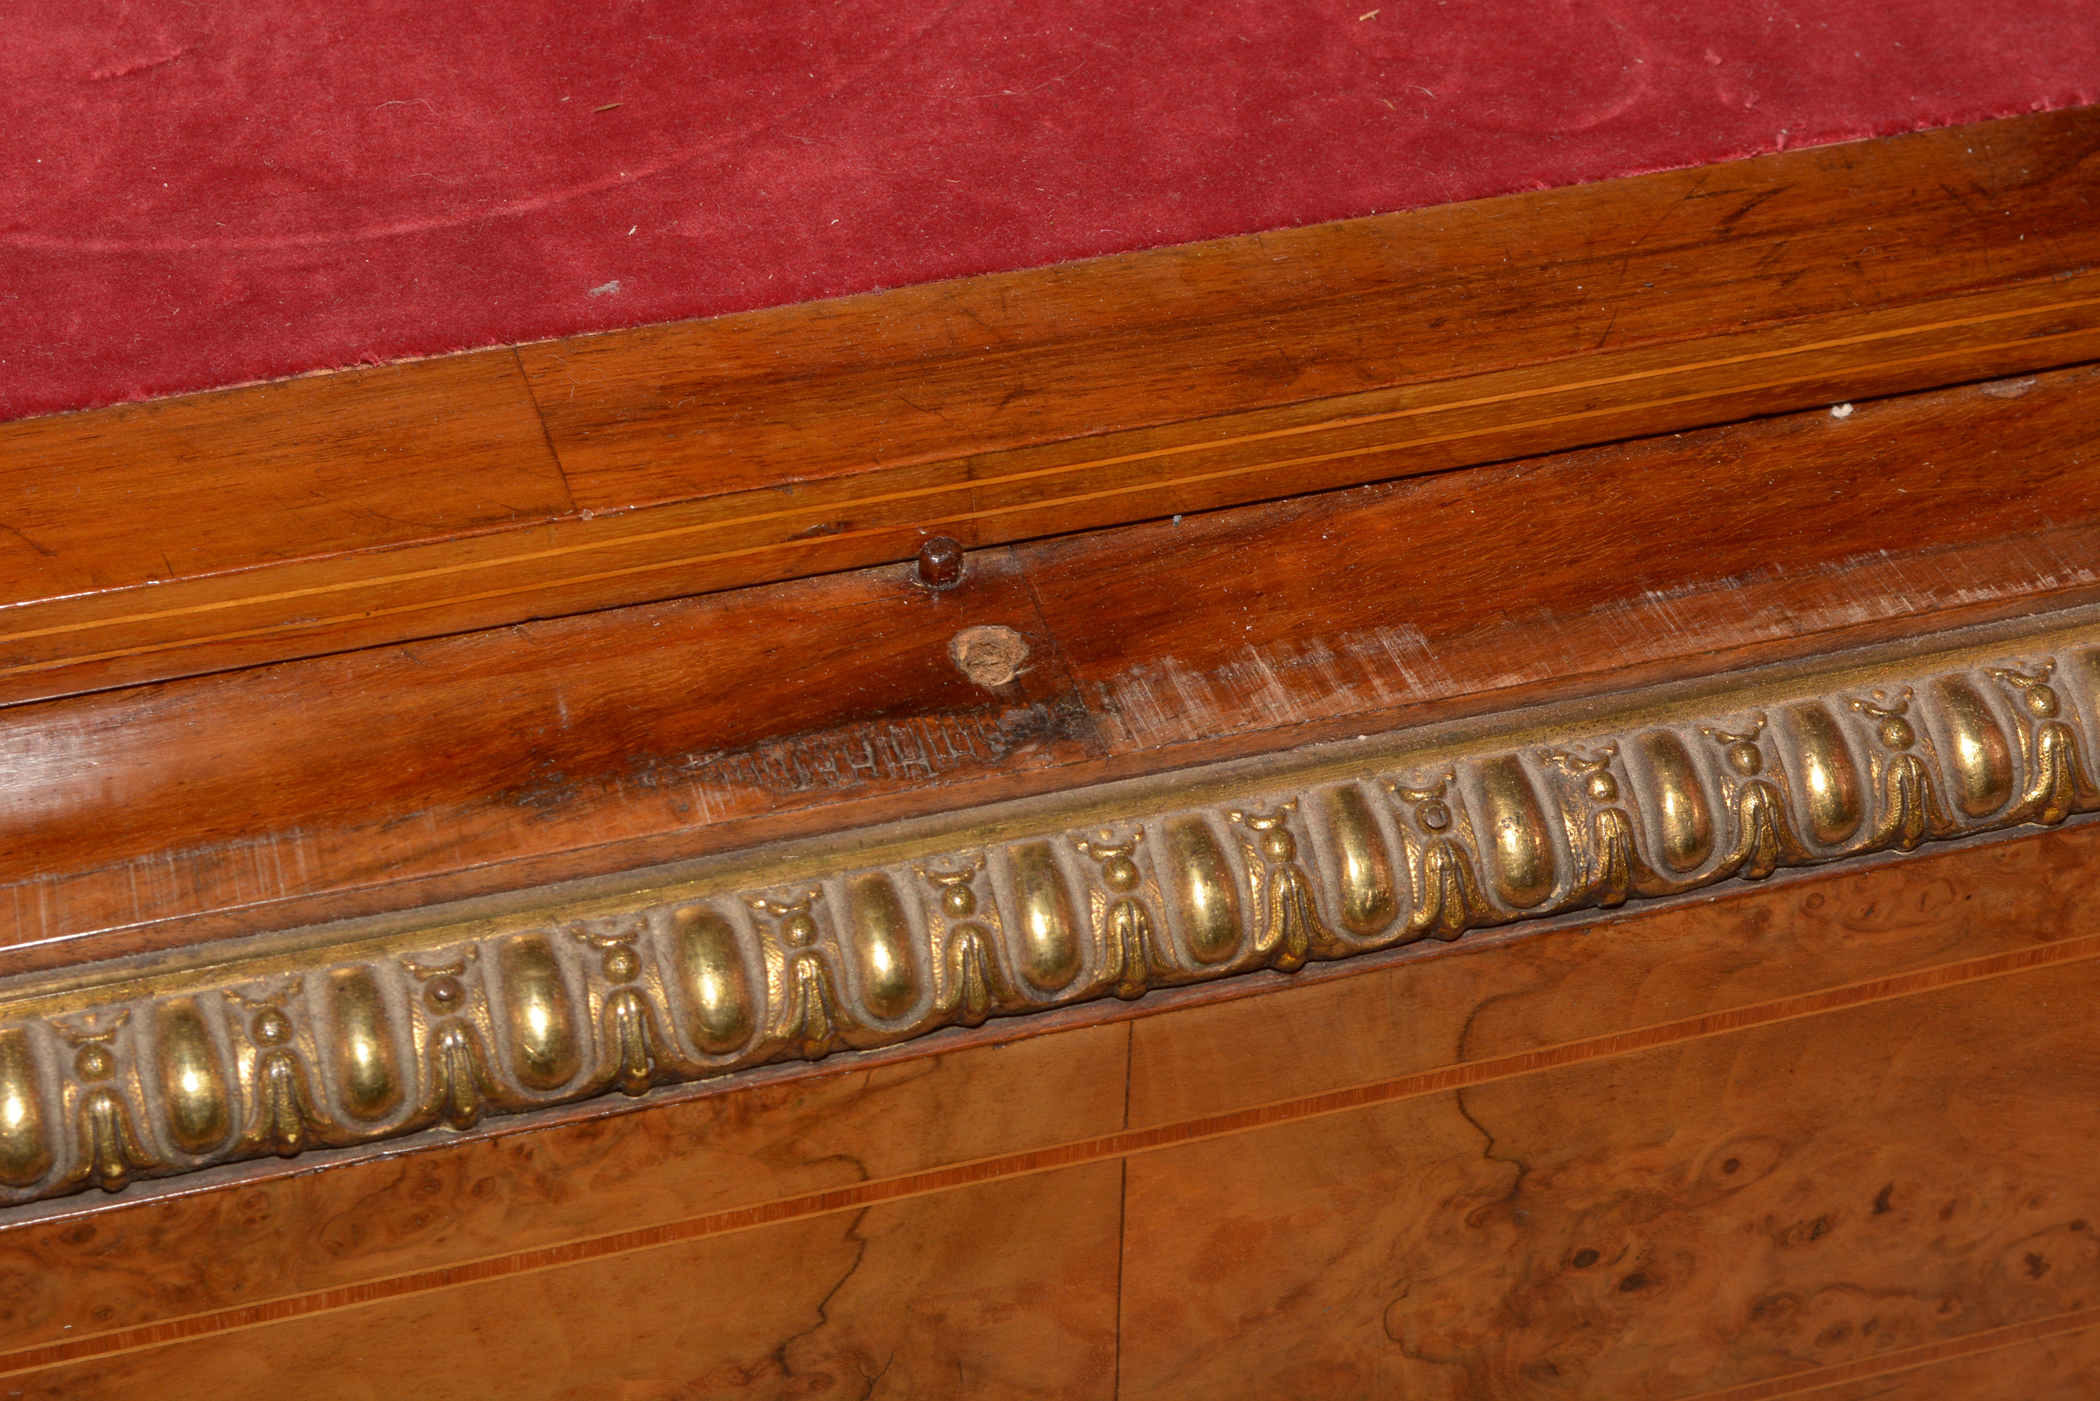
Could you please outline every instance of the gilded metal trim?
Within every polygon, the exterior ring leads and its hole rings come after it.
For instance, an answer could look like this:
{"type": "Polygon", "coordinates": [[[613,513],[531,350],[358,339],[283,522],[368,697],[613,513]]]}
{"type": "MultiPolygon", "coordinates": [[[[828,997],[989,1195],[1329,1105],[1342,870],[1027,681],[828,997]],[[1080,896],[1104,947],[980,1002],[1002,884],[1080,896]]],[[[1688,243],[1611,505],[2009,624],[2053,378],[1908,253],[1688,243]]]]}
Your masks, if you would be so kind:
{"type": "Polygon", "coordinates": [[[1097,788],[629,878],[42,975],[0,984],[0,1201],[20,1202],[315,1147],[365,1144],[618,1092],[634,1096],[771,1062],[894,1043],[945,1027],[1384,950],[1415,940],[1687,893],[1793,866],[1823,865],[2100,810],[2092,744],[2100,723],[2100,624],[2086,623],[1936,653],[1680,687],[1635,701],[1571,706],[1097,788]]]}

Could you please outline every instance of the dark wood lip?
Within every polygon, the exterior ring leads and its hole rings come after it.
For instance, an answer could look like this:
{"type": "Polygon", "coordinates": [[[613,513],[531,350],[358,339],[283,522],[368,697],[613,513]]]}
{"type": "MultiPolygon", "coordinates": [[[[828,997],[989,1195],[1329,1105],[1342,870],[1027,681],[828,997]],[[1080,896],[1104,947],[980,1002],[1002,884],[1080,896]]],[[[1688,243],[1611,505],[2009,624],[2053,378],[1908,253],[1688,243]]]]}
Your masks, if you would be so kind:
{"type": "MultiPolygon", "coordinates": [[[[955,811],[956,793],[934,786],[918,792],[849,797],[811,809],[790,805],[768,814],[739,816],[673,832],[621,837],[579,849],[557,849],[476,861],[438,872],[377,878],[368,884],[308,891],[125,922],[1,947],[9,977],[32,975],[134,955],[249,938],[352,918],[382,919],[457,901],[503,901],[521,889],[578,880],[617,884],[632,871],[739,855],[789,842],[807,846],[879,821],[938,824],[955,811]]],[[[1493,688],[1298,724],[1253,738],[1231,736],[1003,775],[971,789],[972,806],[1026,802],[1079,786],[1149,782],[1188,768],[1235,761],[1259,767],[1284,755],[1379,733],[1460,729],[1557,703],[1597,705],[1677,684],[1711,683],[1748,674],[1776,677],[1809,672],[1834,653],[1894,659],[1925,649],[1999,636],[2014,636],[2043,616],[2083,620],[2100,604],[2100,590],[2088,585],[2051,596],[2028,594],[1990,605],[1812,633],[1779,645],[1747,643],[1735,650],[1539,683],[1493,688]]]]}
{"type": "Polygon", "coordinates": [[[67,536],[0,571],[0,705],[901,561],[931,532],[978,547],[1526,457],[1601,442],[2100,359],[2099,108],[2079,109],[740,314],[330,374],[0,424],[0,518],[24,536],[67,536]],[[417,474],[460,483],[460,501],[404,523],[379,496],[415,491],[417,474]],[[333,484],[324,525],[292,520],[274,485],[286,472],[333,484]],[[77,487],[75,512],[102,516],[94,531],[36,513],[52,480],[77,487]],[[163,518],[194,495],[197,524],[163,518]]]}

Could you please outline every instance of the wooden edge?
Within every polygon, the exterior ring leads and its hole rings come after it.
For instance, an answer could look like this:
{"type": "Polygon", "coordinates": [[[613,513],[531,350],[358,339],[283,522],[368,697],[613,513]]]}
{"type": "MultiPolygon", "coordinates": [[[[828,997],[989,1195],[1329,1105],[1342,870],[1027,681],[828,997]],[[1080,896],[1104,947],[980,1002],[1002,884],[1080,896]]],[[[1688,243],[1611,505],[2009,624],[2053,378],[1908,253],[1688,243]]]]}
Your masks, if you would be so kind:
{"type": "Polygon", "coordinates": [[[2093,744],[2100,731],[2100,620],[2090,610],[1931,644],[1412,731],[968,811],[597,882],[15,978],[0,986],[0,1198],[17,1203],[316,1148],[364,1145],[514,1115],[911,1040],[939,1029],[1375,954],[1407,943],[1696,893],[1788,868],[1826,867],[2100,811],[2093,744]]]}
{"type": "MultiPolygon", "coordinates": [[[[2100,222],[2090,218],[2100,111],[2085,109],[1320,227],[528,348],[524,358],[541,434],[530,443],[510,418],[501,454],[550,454],[563,508],[403,539],[397,520],[370,537],[349,526],[284,558],[269,489],[289,450],[396,473],[442,467],[462,433],[420,409],[348,445],[298,415],[273,420],[236,392],[0,425],[0,479],[41,480],[29,458],[122,463],[81,509],[121,510],[139,484],[209,474],[211,490],[257,501],[249,565],[154,572],[139,540],[94,547],[111,556],[20,562],[0,619],[0,704],[24,701],[907,559],[929,533],[985,545],[1415,474],[2100,358],[2100,222]],[[957,339],[990,302],[1019,307],[1012,344],[972,347],[957,339]],[[1675,220],[1692,231],[1657,246],[1616,236],[1675,220]],[[2001,188],[1975,187],[1978,148],[2007,162],[2001,188]],[[183,405],[181,451],[152,437],[168,405],[183,405]],[[995,429],[990,418],[1017,396],[1051,402],[995,429]],[[1315,368],[1277,378],[1276,360],[1315,368]],[[1612,275],[1609,291],[1574,282],[1612,275]]],[[[407,404],[450,358],[402,367],[390,381],[407,404]]],[[[360,488],[341,484],[343,516],[357,520],[360,488]]]]}
{"type": "Polygon", "coordinates": [[[2100,539],[2100,371],[2084,369],[1867,404],[1844,416],[1820,410],[1509,465],[976,552],[957,587],[930,592],[894,566],[14,708],[0,727],[0,750],[16,755],[0,895],[0,942],[15,973],[481,896],[1344,738],[1753,667],[2100,602],[2100,584],[2083,565],[2100,539]],[[954,664],[955,634],[983,624],[1015,628],[1030,654],[1017,676],[989,690],[954,664]]]}

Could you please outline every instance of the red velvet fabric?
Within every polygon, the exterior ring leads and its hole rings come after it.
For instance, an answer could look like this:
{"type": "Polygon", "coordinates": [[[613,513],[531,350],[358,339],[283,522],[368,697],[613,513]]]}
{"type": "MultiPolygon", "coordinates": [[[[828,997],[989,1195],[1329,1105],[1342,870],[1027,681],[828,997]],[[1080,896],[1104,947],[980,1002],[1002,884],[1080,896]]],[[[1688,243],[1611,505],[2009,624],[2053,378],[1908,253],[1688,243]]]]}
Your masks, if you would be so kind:
{"type": "Polygon", "coordinates": [[[0,418],[330,367],[698,315],[1663,168],[2100,99],[2100,0],[1213,0],[1202,5],[1059,0],[515,0],[15,0],[0,31],[0,418]]]}

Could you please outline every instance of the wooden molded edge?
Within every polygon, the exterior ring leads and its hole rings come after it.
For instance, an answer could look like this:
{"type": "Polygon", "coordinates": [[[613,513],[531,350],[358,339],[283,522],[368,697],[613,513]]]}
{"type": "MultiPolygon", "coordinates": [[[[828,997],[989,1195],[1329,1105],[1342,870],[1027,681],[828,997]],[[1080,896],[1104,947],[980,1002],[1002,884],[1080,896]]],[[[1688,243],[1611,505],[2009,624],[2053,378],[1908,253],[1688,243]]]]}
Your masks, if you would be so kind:
{"type": "Polygon", "coordinates": [[[1937,644],[1490,718],[1098,787],[573,886],[17,978],[0,984],[0,1202],[22,1202],[312,1148],[382,1143],[426,1130],[725,1076],[763,1065],[905,1042],[940,1029],[1374,953],[1410,942],[1695,893],[1791,867],[1831,866],[2100,810],[2100,617],[2089,611],[1937,644]]]}

